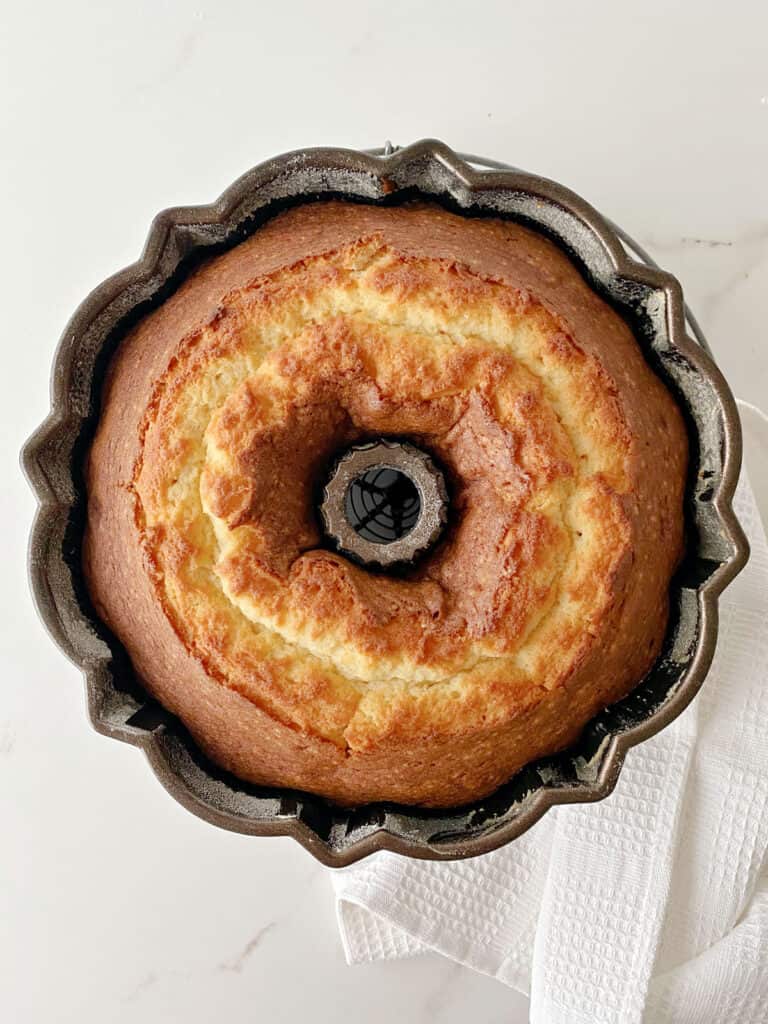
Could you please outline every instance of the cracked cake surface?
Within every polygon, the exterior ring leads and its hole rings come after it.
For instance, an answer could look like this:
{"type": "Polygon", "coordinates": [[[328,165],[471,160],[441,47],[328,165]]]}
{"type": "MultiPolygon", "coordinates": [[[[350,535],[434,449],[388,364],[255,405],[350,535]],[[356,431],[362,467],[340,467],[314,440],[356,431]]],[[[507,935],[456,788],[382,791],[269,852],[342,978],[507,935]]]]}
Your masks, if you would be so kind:
{"type": "Polygon", "coordinates": [[[309,790],[346,804],[385,800],[430,806],[457,806],[491,792],[527,762],[571,744],[594,713],[628,693],[657,658],[667,624],[669,581],[682,552],[687,437],[676,403],[646,362],[627,325],[588,285],[568,258],[549,240],[516,223],[462,217],[426,203],[387,208],[324,201],[283,212],[229,251],[206,262],[123,340],[110,366],[87,470],[86,578],[98,612],[122,641],[148,691],[180,717],[209,758],[246,781],[309,790]],[[372,437],[406,438],[434,455],[447,474],[451,495],[449,526],[439,545],[397,576],[370,571],[328,548],[316,512],[317,485],[340,450],[372,437]]]}

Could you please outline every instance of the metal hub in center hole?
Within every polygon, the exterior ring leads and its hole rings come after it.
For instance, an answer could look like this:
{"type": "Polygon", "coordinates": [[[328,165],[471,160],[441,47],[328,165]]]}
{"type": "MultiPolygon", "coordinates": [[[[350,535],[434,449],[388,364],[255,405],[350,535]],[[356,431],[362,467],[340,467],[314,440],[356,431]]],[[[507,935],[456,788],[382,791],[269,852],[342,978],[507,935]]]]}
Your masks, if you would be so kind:
{"type": "Polygon", "coordinates": [[[345,498],[345,517],[359,536],[376,544],[388,544],[405,536],[411,531],[418,521],[421,510],[421,502],[416,484],[405,473],[392,467],[379,465],[370,468],[351,481],[347,488],[345,498]]]}
{"type": "Polygon", "coordinates": [[[435,543],[447,519],[447,495],[443,475],[426,452],[407,442],[381,440],[351,447],[335,464],[326,485],[320,510],[326,532],[337,548],[359,562],[384,566],[413,561],[435,543]]]}

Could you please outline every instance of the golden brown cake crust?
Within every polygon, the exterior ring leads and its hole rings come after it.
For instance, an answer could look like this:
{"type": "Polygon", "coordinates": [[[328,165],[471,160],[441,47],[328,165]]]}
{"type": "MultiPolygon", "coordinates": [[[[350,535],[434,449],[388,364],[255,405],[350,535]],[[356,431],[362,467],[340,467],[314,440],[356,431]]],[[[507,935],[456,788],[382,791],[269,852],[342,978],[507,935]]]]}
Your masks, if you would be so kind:
{"type": "Polygon", "coordinates": [[[548,240],[512,222],[469,220],[423,204],[387,209],[332,202],[302,206],[276,217],[243,243],[199,269],[123,342],[111,366],[89,464],[85,572],[96,608],[123,642],[148,690],[181,718],[211,759],[248,781],[307,789],[347,804],[383,799],[437,806],[454,806],[490,793],[525,763],[571,743],[595,712],[629,692],[656,658],[666,626],[669,581],[682,549],[682,498],[688,445],[676,403],[646,365],[625,322],[591,291],[569,260],[548,240]],[[402,579],[373,574],[322,547],[312,504],[315,483],[339,448],[370,435],[408,436],[434,453],[450,474],[454,523],[444,541],[402,579]]]}

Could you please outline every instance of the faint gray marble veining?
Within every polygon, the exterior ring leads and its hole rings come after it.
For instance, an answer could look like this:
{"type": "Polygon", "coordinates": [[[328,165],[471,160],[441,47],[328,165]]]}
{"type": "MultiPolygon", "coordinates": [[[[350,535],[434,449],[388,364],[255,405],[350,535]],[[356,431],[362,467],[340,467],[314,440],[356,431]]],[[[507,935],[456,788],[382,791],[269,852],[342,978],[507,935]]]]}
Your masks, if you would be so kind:
{"type": "Polygon", "coordinates": [[[453,960],[441,979],[438,986],[429,991],[423,1003],[423,1021],[440,1020],[443,1011],[448,1005],[460,982],[465,969],[463,965],[453,960]]]}
{"type": "Polygon", "coordinates": [[[671,251],[689,248],[758,247],[768,242],[768,223],[757,223],[749,228],[736,234],[730,238],[709,238],[697,236],[665,237],[648,235],[641,238],[641,244],[653,254],[654,250],[659,251],[671,251]]]}
{"type": "Polygon", "coordinates": [[[684,246],[689,245],[702,246],[710,248],[725,247],[732,247],[735,243],[730,240],[711,239],[692,237],[682,237],[680,243],[684,246]]]}
{"type": "Polygon", "coordinates": [[[273,920],[269,922],[257,931],[256,933],[236,956],[232,959],[220,962],[217,966],[217,971],[231,972],[241,974],[247,960],[254,952],[258,948],[266,934],[276,927],[277,922],[273,920]]]}
{"type": "MultiPolygon", "coordinates": [[[[180,76],[182,72],[186,70],[199,46],[200,38],[197,28],[184,33],[176,44],[174,53],[170,60],[160,68],[158,72],[150,76],[147,80],[138,82],[130,92],[139,95],[157,92],[159,88],[167,86],[180,76]]],[[[201,12],[193,12],[192,16],[194,21],[202,20],[205,15],[201,12]]]]}
{"type": "Polygon", "coordinates": [[[137,1000],[142,994],[155,985],[158,979],[158,975],[152,970],[142,978],[132,990],[122,997],[121,1002],[127,1003],[137,1000]]]}

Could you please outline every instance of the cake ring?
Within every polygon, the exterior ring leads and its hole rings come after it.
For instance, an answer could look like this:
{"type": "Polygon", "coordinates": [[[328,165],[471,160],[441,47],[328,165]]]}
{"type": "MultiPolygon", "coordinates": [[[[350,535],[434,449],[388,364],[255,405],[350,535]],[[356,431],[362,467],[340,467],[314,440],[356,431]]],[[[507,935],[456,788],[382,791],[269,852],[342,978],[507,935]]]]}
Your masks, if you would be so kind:
{"type": "MultiPolygon", "coordinates": [[[[246,781],[313,791],[347,806],[382,800],[436,807],[457,806],[492,792],[526,763],[571,744],[595,712],[629,693],[655,661],[666,629],[670,580],[682,553],[687,440],[678,405],[645,361],[623,319],[589,287],[568,257],[546,238],[514,222],[460,216],[424,203],[385,208],[331,201],[304,204],[275,217],[230,251],[210,259],[129,333],[112,361],[88,466],[88,521],[83,565],[94,605],[125,646],[148,691],[180,718],[210,759],[246,781]],[[394,444],[423,454],[446,480],[433,503],[438,520],[409,547],[427,491],[398,479],[398,514],[388,520],[405,557],[363,556],[323,511],[323,488],[347,452],[394,444]]],[[[348,511],[351,532],[366,516],[348,511]]]]}

